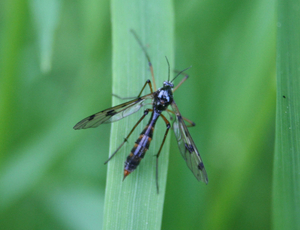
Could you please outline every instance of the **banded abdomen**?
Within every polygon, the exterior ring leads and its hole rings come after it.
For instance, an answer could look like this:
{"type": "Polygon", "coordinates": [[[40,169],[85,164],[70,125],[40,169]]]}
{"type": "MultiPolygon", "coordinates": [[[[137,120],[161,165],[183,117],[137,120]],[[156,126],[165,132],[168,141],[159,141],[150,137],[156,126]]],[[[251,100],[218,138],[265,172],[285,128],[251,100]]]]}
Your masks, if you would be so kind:
{"type": "Polygon", "coordinates": [[[154,129],[155,124],[157,120],[161,113],[153,112],[150,119],[148,123],[144,129],[141,133],[130,153],[127,158],[125,162],[124,171],[124,179],[132,172],[135,170],[144,156],[149,147],[152,140],[154,129]]]}

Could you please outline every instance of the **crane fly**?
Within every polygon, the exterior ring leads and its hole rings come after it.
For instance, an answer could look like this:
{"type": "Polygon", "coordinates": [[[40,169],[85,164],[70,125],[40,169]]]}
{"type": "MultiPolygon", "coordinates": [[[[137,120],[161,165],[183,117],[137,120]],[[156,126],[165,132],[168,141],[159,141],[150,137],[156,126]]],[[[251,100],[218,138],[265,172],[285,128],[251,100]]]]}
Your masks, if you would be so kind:
{"type": "Polygon", "coordinates": [[[173,94],[184,81],[188,79],[188,75],[184,74],[185,71],[191,67],[179,72],[170,82],[170,65],[166,56],[166,60],[168,65],[168,80],[164,82],[162,87],[156,90],[153,68],[148,53],[135,32],[131,30],[135,38],[142,49],[148,61],[153,83],[154,91],[153,90],[151,80],[146,81],[138,96],[134,99],[107,109],[87,117],[79,122],[73,127],[75,130],[91,128],[95,128],[102,124],[114,122],[124,118],[140,110],[146,100],[152,100],[152,108],[145,109],[144,113],[121,144],[105,163],[106,164],[120,149],[128,139],[135,129],[146,116],[151,112],[151,116],[148,123],[139,136],[125,162],[123,180],[136,169],[149,147],[153,136],[155,125],[159,117],[163,119],[166,125],[166,130],[161,145],[156,155],[156,181],[157,193],[159,192],[158,179],[158,159],[171,125],[167,118],[161,113],[165,111],[175,115],[175,120],[173,124],[173,128],[177,141],[179,149],[190,170],[191,170],[198,181],[202,181],[208,184],[208,177],[202,160],[194,142],[189,132],[185,121],[191,126],[195,126],[195,123],[183,117],[182,116],[173,98],[173,94]],[[184,75],[184,77],[179,84],[175,88],[173,82],[179,75],[184,75]],[[149,86],[151,93],[143,96],[142,93],[147,85],[149,86]],[[168,110],[168,106],[172,106],[172,110],[168,110]]]}

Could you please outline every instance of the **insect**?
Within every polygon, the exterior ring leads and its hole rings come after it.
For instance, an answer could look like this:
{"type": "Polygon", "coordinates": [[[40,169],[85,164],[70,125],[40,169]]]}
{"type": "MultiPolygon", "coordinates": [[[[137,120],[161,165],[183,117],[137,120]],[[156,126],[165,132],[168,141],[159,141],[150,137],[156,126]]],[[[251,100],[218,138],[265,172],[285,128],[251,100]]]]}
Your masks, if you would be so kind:
{"type": "Polygon", "coordinates": [[[170,65],[166,56],[166,60],[168,65],[168,80],[164,82],[162,87],[156,90],[153,68],[148,53],[135,32],[131,30],[135,38],[142,49],[148,61],[154,88],[154,92],[153,90],[151,80],[146,81],[138,96],[134,99],[119,105],[107,109],[87,117],[79,122],[74,127],[75,130],[99,127],[100,124],[115,122],[137,112],[142,106],[143,108],[145,100],[152,100],[152,108],[145,109],[144,113],[121,144],[105,163],[106,164],[120,149],[128,139],[135,129],[146,116],[151,112],[151,115],[148,123],[136,141],[132,149],[125,162],[124,171],[124,176],[123,180],[136,169],[149,147],[153,136],[155,125],[159,117],[163,119],[166,125],[166,130],[160,147],[156,155],[156,181],[157,193],[159,192],[158,179],[158,159],[171,125],[167,118],[162,113],[164,111],[175,115],[175,120],[173,124],[173,129],[178,143],[179,149],[189,168],[197,179],[198,181],[202,181],[208,184],[208,177],[203,162],[192,138],[184,121],[188,122],[192,126],[196,126],[193,122],[183,117],[182,116],[173,98],[173,94],[184,81],[188,79],[188,75],[184,74],[185,71],[191,67],[179,72],[170,82],[170,65]],[[175,88],[173,82],[180,74],[185,76],[175,88]],[[143,96],[142,93],[147,85],[149,86],[151,93],[143,96]],[[172,110],[167,109],[171,106],[172,110]]]}

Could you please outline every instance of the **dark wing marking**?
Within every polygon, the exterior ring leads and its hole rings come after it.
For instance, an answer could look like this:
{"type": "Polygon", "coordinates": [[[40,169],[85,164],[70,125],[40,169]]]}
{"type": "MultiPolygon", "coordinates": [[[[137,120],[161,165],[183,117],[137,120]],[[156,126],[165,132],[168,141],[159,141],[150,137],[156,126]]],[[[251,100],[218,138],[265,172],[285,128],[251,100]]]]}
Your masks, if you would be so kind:
{"type": "Polygon", "coordinates": [[[144,105],[143,102],[147,99],[151,99],[153,98],[153,94],[149,94],[144,96],[124,103],[107,109],[87,117],[79,122],[73,127],[75,130],[82,129],[90,128],[94,128],[104,123],[109,123],[120,120],[121,119],[130,115],[136,112],[144,105]]]}
{"type": "Polygon", "coordinates": [[[199,182],[200,180],[206,183],[208,183],[208,179],[206,171],[203,162],[197,149],[191,136],[183,119],[175,102],[174,100],[171,105],[175,114],[176,118],[173,124],[173,128],[178,144],[181,153],[187,164],[187,165],[193,173],[199,182]]]}

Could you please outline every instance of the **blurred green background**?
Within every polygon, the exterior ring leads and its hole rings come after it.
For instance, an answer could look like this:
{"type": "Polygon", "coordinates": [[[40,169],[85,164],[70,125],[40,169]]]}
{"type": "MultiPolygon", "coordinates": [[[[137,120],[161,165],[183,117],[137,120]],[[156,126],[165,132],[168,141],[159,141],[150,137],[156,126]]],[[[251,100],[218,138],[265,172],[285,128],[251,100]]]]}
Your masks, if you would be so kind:
{"type": "MultiPolygon", "coordinates": [[[[111,103],[111,29],[109,1],[64,1],[54,0],[42,1],[2,0],[0,4],[0,142],[0,217],[1,229],[102,229],[106,168],[102,163],[107,159],[110,125],[104,125],[98,128],[84,131],[75,131],[71,128],[82,118],[109,107],[111,103]]],[[[190,78],[175,94],[176,101],[183,115],[194,121],[198,125],[190,131],[205,163],[209,178],[208,186],[196,181],[180,155],[174,136],[172,136],[169,169],[162,229],[271,229],[271,189],[274,140],[275,98],[275,42],[276,22],[274,1],[239,1],[235,0],[189,1],[174,1],[175,21],[175,51],[176,69],[183,69],[191,65],[189,72],[190,78]]]]}

